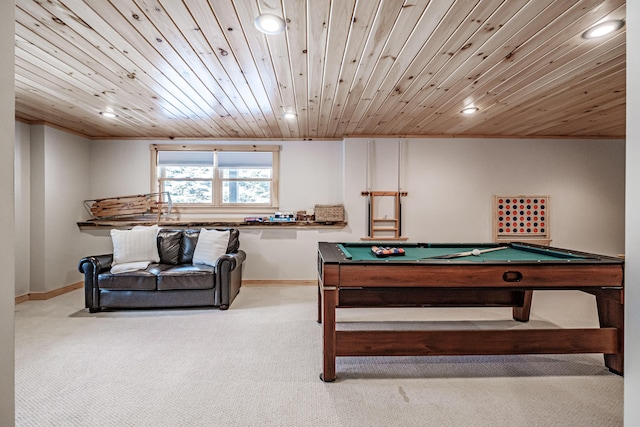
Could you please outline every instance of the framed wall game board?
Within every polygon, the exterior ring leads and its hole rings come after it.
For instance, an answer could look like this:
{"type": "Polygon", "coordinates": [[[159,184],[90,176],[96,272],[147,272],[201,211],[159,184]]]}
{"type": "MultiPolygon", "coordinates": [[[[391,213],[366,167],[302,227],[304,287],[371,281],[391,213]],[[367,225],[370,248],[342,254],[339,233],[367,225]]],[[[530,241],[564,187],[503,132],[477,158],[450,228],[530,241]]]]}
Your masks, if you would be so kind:
{"type": "Polygon", "coordinates": [[[529,241],[537,244],[548,245],[550,240],[549,195],[493,195],[493,233],[495,242],[529,241]]]}

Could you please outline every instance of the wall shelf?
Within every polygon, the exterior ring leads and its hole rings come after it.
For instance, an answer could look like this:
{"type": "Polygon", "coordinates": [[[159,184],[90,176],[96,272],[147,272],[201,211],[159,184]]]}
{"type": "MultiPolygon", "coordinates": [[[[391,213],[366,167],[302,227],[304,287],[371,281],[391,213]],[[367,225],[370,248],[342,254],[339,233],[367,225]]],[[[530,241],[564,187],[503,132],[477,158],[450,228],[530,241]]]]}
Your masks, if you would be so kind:
{"type": "Polygon", "coordinates": [[[146,226],[157,225],[163,228],[211,228],[220,227],[264,229],[280,228],[295,229],[339,229],[347,227],[347,222],[323,222],[307,221],[285,222],[277,222],[273,221],[259,223],[238,221],[205,221],[201,220],[187,221],[170,220],[160,221],[148,219],[136,220],[113,219],[111,220],[89,220],[77,222],[77,226],[82,230],[111,229],[115,228],[120,229],[127,229],[137,226],[146,226]]]}

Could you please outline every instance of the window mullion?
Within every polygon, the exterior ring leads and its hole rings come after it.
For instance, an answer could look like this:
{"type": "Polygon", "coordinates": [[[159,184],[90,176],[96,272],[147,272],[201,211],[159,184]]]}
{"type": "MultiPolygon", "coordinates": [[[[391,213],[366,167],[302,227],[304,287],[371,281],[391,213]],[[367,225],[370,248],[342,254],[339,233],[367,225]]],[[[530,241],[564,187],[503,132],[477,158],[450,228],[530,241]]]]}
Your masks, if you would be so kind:
{"type": "Polygon", "coordinates": [[[213,202],[214,206],[218,207],[222,205],[222,185],[220,177],[220,173],[218,165],[218,154],[217,150],[214,154],[214,164],[212,188],[213,188],[213,202]]]}

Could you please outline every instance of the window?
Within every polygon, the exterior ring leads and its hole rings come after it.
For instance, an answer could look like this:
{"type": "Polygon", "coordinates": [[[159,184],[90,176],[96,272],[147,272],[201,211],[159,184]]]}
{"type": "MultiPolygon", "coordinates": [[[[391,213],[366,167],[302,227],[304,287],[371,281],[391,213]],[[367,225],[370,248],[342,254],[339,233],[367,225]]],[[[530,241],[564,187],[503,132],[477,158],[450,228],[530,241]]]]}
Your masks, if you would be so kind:
{"type": "Polygon", "coordinates": [[[193,145],[188,146],[152,145],[152,170],[153,192],[169,192],[174,207],[178,208],[181,212],[198,211],[249,211],[253,208],[277,208],[277,187],[279,146],[215,146],[193,145]]]}

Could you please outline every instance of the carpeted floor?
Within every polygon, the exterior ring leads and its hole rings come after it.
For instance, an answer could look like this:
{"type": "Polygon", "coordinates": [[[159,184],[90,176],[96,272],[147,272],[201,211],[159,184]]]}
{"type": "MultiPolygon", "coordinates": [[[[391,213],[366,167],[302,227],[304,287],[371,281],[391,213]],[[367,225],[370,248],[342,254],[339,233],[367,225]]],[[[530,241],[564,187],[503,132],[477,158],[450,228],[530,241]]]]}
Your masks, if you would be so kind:
{"type": "MultiPolygon", "coordinates": [[[[30,301],[16,306],[16,426],[25,426],[359,426],[622,426],[623,400],[623,379],[605,369],[601,355],[462,357],[398,357],[338,358],[336,383],[323,383],[318,378],[321,368],[321,328],[316,322],[316,290],[314,286],[245,286],[229,311],[199,310],[122,311],[91,314],[84,310],[82,289],[45,301],[30,301]]],[[[597,326],[593,297],[573,292],[534,293],[531,326],[511,323],[509,309],[406,309],[338,310],[344,329],[356,322],[386,321],[385,327],[456,326],[463,324],[470,328],[515,327],[597,326]]]]}

